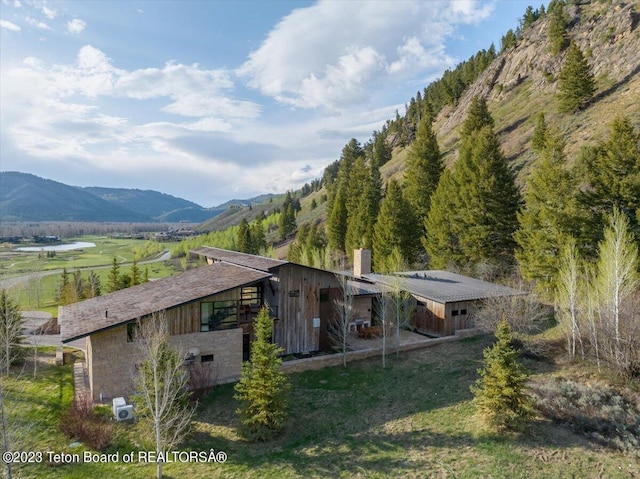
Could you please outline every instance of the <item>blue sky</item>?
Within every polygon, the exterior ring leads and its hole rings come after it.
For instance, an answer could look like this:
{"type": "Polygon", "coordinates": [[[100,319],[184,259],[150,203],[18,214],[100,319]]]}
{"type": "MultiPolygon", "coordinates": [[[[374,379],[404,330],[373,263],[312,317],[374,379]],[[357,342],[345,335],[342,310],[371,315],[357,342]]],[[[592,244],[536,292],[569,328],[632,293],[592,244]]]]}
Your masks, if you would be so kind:
{"type": "Polygon", "coordinates": [[[324,167],[339,157],[342,148],[353,136],[363,143],[415,94],[448,69],[494,42],[498,49],[502,34],[515,27],[529,2],[516,0],[382,1],[331,0],[327,1],[60,1],[0,0],[0,170],[25,172],[73,185],[152,189],[187,199],[207,207],[235,198],[245,198],[264,193],[280,193],[321,176],[324,167]]]}

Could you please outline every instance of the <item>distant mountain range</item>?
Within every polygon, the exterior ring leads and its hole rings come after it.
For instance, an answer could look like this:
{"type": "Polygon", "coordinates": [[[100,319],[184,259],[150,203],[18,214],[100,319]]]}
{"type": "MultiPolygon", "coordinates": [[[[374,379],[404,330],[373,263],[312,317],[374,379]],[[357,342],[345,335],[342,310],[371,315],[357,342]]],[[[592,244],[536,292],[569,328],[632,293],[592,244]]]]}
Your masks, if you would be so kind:
{"type": "Polygon", "coordinates": [[[201,223],[225,211],[233,204],[244,204],[264,200],[263,197],[241,200],[232,200],[216,207],[206,208],[187,200],[151,190],[95,187],[77,187],[46,179],[30,174],[18,172],[0,172],[0,221],[53,221],[114,222],[186,222],[201,223]]]}

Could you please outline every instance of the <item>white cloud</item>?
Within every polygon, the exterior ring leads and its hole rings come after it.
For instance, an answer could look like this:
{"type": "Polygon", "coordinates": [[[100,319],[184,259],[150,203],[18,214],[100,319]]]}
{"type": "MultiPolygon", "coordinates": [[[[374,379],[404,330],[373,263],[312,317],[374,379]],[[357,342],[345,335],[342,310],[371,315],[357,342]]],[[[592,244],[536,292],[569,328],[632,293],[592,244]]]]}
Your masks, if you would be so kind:
{"type": "Polygon", "coordinates": [[[21,31],[21,27],[11,22],[6,20],[0,19],[0,28],[17,32],[21,31]]]}
{"type": "Polygon", "coordinates": [[[21,8],[22,4],[19,0],[14,0],[13,5],[16,8],[21,8]]]}
{"type": "Polygon", "coordinates": [[[74,34],[78,34],[82,32],[86,27],[86,22],[80,19],[75,18],[77,19],[70,20],[67,24],[67,28],[68,32],[74,34]]]}
{"type": "Polygon", "coordinates": [[[42,12],[45,16],[51,20],[55,19],[57,15],[57,11],[53,9],[48,8],[45,4],[42,8],[42,12]]]}
{"type": "Polygon", "coordinates": [[[454,59],[445,53],[444,42],[456,24],[476,23],[489,16],[491,5],[479,7],[474,0],[381,2],[375,1],[342,1],[322,0],[313,6],[295,10],[277,25],[262,44],[237,71],[253,87],[283,103],[298,107],[315,108],[321,106],[339,110],[344,107],[367,103],[375,92],[405,79],[423,78],[433,72],[453,65],[454,59]]]}
{"type": "Polygon", "coordinates": [[[27,16],[26,18],[25,16],[25,21],[31,25],[41,29],[49,30],[51,28],[46,23],[39,21],[31,17],[27,16]]]}

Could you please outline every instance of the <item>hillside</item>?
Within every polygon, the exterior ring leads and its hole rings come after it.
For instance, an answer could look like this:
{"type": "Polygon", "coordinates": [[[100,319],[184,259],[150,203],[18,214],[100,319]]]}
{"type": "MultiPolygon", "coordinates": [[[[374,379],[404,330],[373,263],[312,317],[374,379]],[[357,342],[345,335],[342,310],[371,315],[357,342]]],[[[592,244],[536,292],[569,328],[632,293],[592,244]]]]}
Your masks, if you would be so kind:
{"type": "Polygon", "coordinates": [[[41,178],[30,174],[15,172],[0,172],[0,220],[5,221],[102,221],[143,222],[149,220],[147,216],[108,202],[86,191],[54,181],[41,178]]]}
{"type": "MultiPolygon", "coordinates": [[[[566,50],[556,55],[551,53],[548,36],[550,17],[546,16],[519,31],[516,44],[500,52],[490,64],[453,104],[445,105],[437,114],[434,125],[441,151],[448,166],[456,161],[460,127],[465,118],[472,98],[478,96],[486,99],[505,155],[517,173],[519,185],[523,187],[535,155],[529,150],[537,113],[543,112],[549,125],[563,134],[567,143],[565,151],[571,164],[582,146],[591,145],[605,138],[615,115],[622,114],[628,116],[635,127],[640,129],[640,21],[639,2],[612,2],[582,2],[566,6],[565,11],[568,17],[567,38],[574,41],[586,55],[597,82],[597,91],[585,109],[574,114],[558,113],[556,94],[558,90],[558,78],[566,56],[566,50]]],[[[387,122],[387,140],[393,147],[392,160],[380,168],[383,180],[403,178],[409,144],[402,145],[391,131],[398,119],[387,122]]],[[[297,215],[297,224],[326,221],[325,200],[327,191],[325,187],[301,199],[302,210],[297,215]],[[312,200],[319,206],[314,209],[309,208],[312,200]]],[[[242,209],[225,213],[223,222],[217,223],[222,216],[213,220],[217,229],[237,224],[244,218],[251,219],[254,215],[242,209]]],[[[409,139],[414,138],[416,126],[408,112],[401,119],[409,139]]],[[[408,104],[410,110],[415,101],[413,97],[408,104]]]]}
{"type": "Polygon", "coordinates": [[[233,206],[247,204],[262,201],[272,195],[264,195],[246,200],[232,200],[212,208],[204,208],[193,202],[156,191],[134,189],[95,187],[77,187],[46,179],[31,174],[16,172],[0,172],[0,221],[47,221],[120,222],[154,222],[175,223],[180,222],[203,223],[226,211],[233,206]]]}
{"type": "Polygon", "coordinates": [[[86,187],[82,189],[109,202],[122,208],[142,214],[156,221],[165,222],[176,222],[183,221],[200,223],[224,211],[224,207],[208,209],[190,201],[170,195],[151,190],[95,187],[86,187]]]}

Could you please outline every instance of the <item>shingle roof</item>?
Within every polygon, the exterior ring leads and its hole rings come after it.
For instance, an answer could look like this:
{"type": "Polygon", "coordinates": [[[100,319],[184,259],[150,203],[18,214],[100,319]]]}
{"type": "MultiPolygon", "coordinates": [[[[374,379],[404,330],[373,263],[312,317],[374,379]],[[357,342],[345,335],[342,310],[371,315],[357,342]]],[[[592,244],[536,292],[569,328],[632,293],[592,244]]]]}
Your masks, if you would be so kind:
{"type": "Polygon", "coordinates": [[[514,289],[477,279],[445,271],[432,270],[430,271],[414,271],[398,273],[400,276],[390,276],[375,274],[363,275],[363,278],[388,286],[393,286],[399,280],[402,289],[415,295],[441,303],[476,300],[502,296],[511,296],[525,294],[514,289]]]}
{"type": "Polygon", "coordinates": [[[110,328],[149,314],[248,284],[270,277],[270,274],[235,265],[224,263],[215,263],[211,265],[204,266],[173,276],[156,280],[59,308],[59,319],[62,341],[67,342],[84,337],[95,332],[110,328]]]}
{"type": "Polygon", "coordinates": [[[261,256],[254,255],[232,251],[212,247],[204,246],[191,250],[192,253],[204,256],[215,260],[243,266],[262,271],[269,272],[273,269],[288,263],[287,261],[278,260],[261,256]]]}

